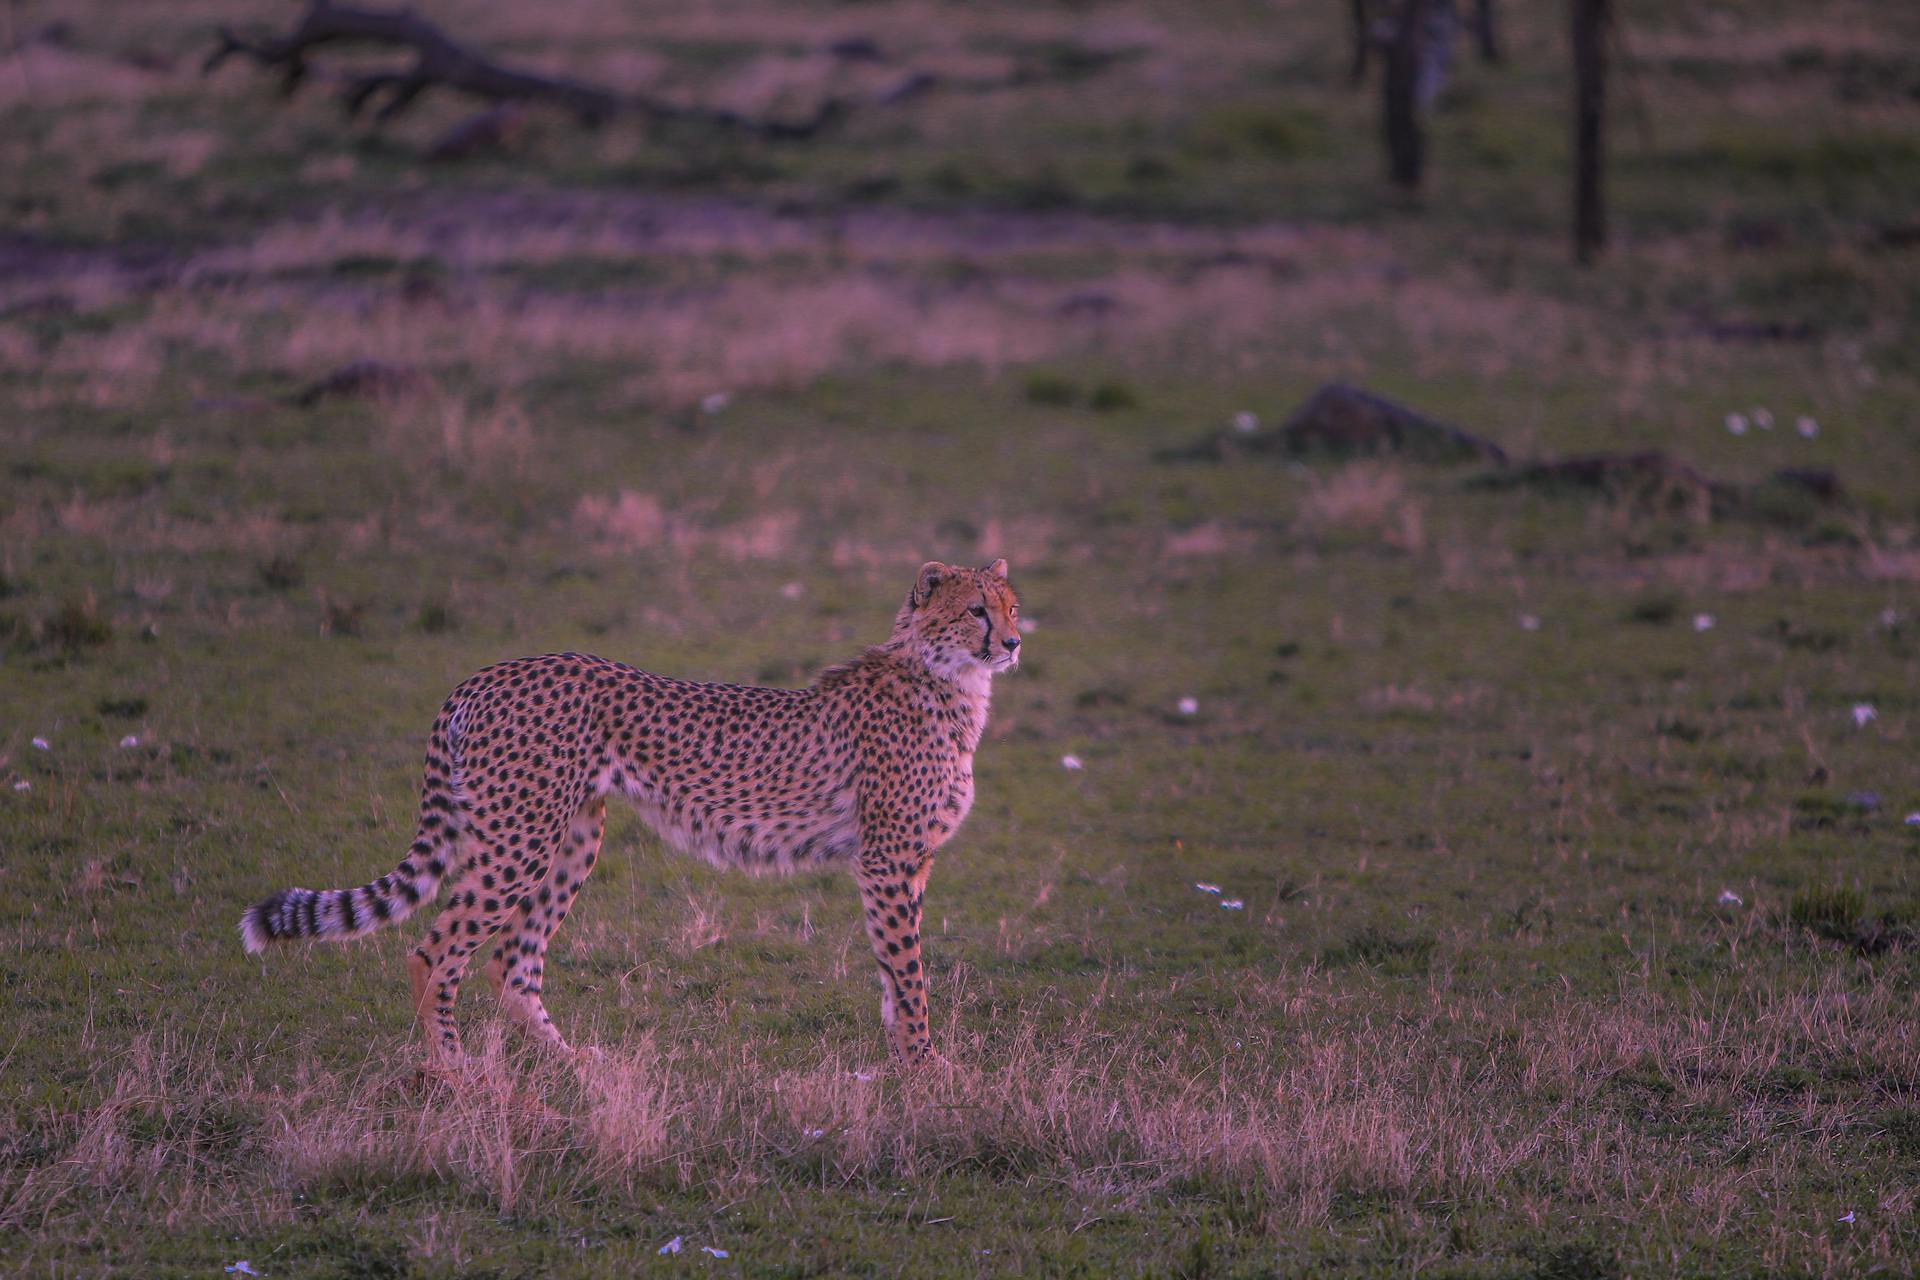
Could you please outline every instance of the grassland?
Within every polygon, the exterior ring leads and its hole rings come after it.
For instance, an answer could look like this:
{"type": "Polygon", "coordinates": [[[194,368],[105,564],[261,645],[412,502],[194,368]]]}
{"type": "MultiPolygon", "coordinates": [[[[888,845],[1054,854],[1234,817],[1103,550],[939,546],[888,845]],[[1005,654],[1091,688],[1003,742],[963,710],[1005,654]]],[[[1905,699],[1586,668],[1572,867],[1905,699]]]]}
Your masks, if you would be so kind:
{"type": "Polygon", "coordinates": [[[744,1275],[1908,1275],[1920,1255],[1919,790],[1920,373],[1913,232],[1920,24],[1899,4],[1629,5],[1614,252],[1591,272],[1566,265],[1559,32],[1513,5],[1507,67],[1462,66],[1434,121],[1433,183],[1416,207],[1382,191],[1369,96],[1346,89],[1338,5],[794,5],[425,5],[477,44],[542,66],[754,109],[797,111],[841,74],[822,42],[866,35],[898,63],[988,79],[1021,65],[1095,69],[876,111],[805,145],[534,118],[510,155],[436,168],[418,159],[453,103],[382,132],[347,125],[318,89],[284,104],[246,68],[195,73],[214,23],[285,20],[284,5],[11,5],[0,125],[0,1272],[201,1277],[244,1258],[269,1277],[744,1275]],[[605,1051],[577,1069],[527,1053],[469,996],[470,1087],[421,1088],[399,960],[408,938],[245,959],[232,932],[240,908],[275,887],[354,884],[392,865],[408,838],[423,732],[447,688],[497,658],[577,647],[685,676],[790,684],[879,636],[918,563],[1009,557],[1032,631],[1022,672],[1000,683],[973,816],[934,874],[927,933],[943,1079],[888,1076],[853,893],[837,876],[755,881],[678,860],[622,815],[549,967],[548,1004],[573,1038],[605,1051]],[[1155,460],[1249,412],[1271,424],[1325,380],[1359,382],[1490,435],[1523,456],[1656,446],[1739,485],[1787,468],[1831,468],[1846,494],[1718,513],[1648,497],[1484,486],[1482,469],[1388,458],[1155,460]],[[407,370],[383,392],[298,402],[302,387],[362,359],[407,370]]]}

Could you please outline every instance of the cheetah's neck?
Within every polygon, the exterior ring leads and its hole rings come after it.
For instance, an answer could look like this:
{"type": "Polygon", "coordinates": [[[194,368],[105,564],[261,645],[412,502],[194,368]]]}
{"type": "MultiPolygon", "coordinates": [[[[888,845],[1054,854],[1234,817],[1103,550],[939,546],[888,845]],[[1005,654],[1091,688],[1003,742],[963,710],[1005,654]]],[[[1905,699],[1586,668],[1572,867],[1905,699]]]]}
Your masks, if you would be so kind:
{"type": "Polygon", "coordinates": [[[935,710],[951,727],[955,745],[962,757],[971,757],[981,739],[989,714],[991,691],[991,671],[968,661],[946,672],[928,663],[925,668],[933,678],[928,684],[935,710]]]}
{"type": "Polygon", "coordinates": [[[971,757],[984,731],[990,707],[992,671],[977,663],[964,659],[932,660],[916,647],[897,641],[870,651],[873,656],[896,663],[908,676],[907,686],[917,692],[908,696],[923,700],[922,710],[949,726],[956,749],[963,756],[971,757]]]}

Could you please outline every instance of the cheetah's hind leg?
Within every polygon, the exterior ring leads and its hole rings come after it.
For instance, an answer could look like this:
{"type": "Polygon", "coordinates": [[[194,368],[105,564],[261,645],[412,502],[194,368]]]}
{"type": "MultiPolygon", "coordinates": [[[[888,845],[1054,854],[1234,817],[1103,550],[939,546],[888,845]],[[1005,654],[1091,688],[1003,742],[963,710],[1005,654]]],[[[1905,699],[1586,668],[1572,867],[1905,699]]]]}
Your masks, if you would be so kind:
{"type": "Polygon", "coordinates": [[[438,1068],[458,1063],[463,1056],[453,1013],[463,975],[471,955],[485,945],[547,877],[549,858],[564,836],[564,828],[538,833],[527,832],[524,849],[509,846],[506,833],[475,837],[476,855],[470,858],[423,944],[410,955],[408,963],[416,1010],[429,1043],[429,1060],[438,1068]]]}
{"type": "Polygon", "coordinates": [[[541,1001],[545,950],[596,863],[605,829],[606,804],[603,797],[592,797],[573,815],[564,844],[557,850],[545,879],[535,890],[524,895],[497,934],[497,941],[483,973],[508,1014],[528,1027],[535,1038],[563,1051],[568,1047],[541,1001]]]}

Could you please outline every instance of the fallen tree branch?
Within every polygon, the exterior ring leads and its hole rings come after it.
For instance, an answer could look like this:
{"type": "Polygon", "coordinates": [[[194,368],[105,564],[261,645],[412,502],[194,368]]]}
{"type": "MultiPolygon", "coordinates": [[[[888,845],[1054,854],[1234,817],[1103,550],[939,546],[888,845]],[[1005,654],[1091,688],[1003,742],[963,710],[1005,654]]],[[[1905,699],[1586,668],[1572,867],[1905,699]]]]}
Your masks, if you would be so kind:
{"type": "Polygon", "coordinates": [[[310,73],[306,55],[319,46],[355,43],[408,47],[416,54],[413,67],[401,72],[382,72],[346,77],[343,99],[350,113],[357,113],[383,92],[388,96],[375,118],[385,121],[402,113],[428,88],[439,85],[492,101],[543,101],[564,107],[586,124],[600,124],[621,108],[620,97],[605,87],[508,68],[469,51],[410,10],[377,10],[334,5],[330,0],[313,0],[292,32],[281,38],[249,39],[224,26],[217,31],[218,44],[202,65],[203,74],[212,72],[234,54],[247,55],[265,68],[279,68],[283,74],[283,92],[291,96],[310,73]]]}
{"type": "MultiPolygon", "coordinates": [[[[841,122],[857,109],[891,107],[915,99],[938,87],[950,92],[977,93],[1085,78],[1138,54],[1138,50],[1091,50],[1071,45],[1038,65],[1019,65],[1003,76],[955,80],[908,66],[890,83],[865,94],[829,96],[804,118],[784,120],[754,117],[727,108],[681,104],[645,94],[618,92],[605,86],[508,67],[477,54],[410,10],[351,7],[328,0],[311,0],[297,25],[284,36],[244,35],[222,26],[201,70],[207,75],[236,55],[281,74],[281,92],[290,97],[311,77],[334,83],[350,116],[378,103],[373,119],[383,123],[407,111],[428,89],[444,88],[482,99],[496,109],[541,102],[570,111],[584,126],[597,126],[619,115],[634,115],[656,124],[694,123],[778,141],[806,140],[841,122]],[[355,44],[411,49],[415,59],[410,67],[366,73],[339,72],[309,63],[309,52],[327,46],[355,44]]],[[[442,139],[441,155],[486,149],[496,125],[513,123],[511,116],[482,113],[472,119],[473,135],[442,139]]],[[[852,37],[831,43],[825,51],[843,62],[884,63],[879,47],[865,37],[852,37]]]]}
{"type": "MultiPolygon", "coordinates": [[[[547,103],[571,112],[583,125],[597,126],[622,113],[638,114],[656,122],[695,121],[779,140],[808,138],[844,118],[855,104],[846,98],[828,98],[809,117],[790,121],[757,119],[723,108],[687,107],[574,79],[547,76],[502,65],[471,51],[410,10],[383,10],[336,5],[329,0],[313,0],[294,29],[283,37],[244,36],[225,26],[218,29],[216,46],[203,62],[202,74],[210,73],[237,54],[282,74],[282,92],[290,97],[315,72],[307,57],[317,47],[350,44],[403,47],[415,54],[411,67],[360,74],[322,74],[340,84],[342,102],[351,116],[379,102],[373,118],[382,123],[405,113],[429,88],[446,88],[494,103],[547,103]]],[[[916,95],[932,83],[923,73],[911,73],[900,83],[876,95],[873,103],[885,105],[916,95]]]]}
{"type": "Polygon", "coordinates": [[[365,359],[341,366],[282,398],[283,403],[302,408],[311,408],[329,399],[363,397],[378,399],[396,398],[423,391],[431,385],[431,379],[414,368],[365,359]]]}

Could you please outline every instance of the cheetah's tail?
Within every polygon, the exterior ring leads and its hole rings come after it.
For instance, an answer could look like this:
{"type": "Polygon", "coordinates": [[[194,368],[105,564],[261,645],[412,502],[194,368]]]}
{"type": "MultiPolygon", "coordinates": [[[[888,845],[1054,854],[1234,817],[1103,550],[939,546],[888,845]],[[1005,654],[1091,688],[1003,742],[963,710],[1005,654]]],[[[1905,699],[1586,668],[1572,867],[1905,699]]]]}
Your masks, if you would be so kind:
{"type": "Polygon", "coordinates": [[[452,699],[435,725],[426,763],[420,815],[415,842],[394,870],[370,882],[353,888],[316,891],[303,888],[287,888],[246,909],[238,924],[244,951],[257,954],[271,942],[299,939],[346,941],[407,918],[422,902],[432,901],[450,867],[461,830],[464,807],[459,800],[458,707],[452,699]]]}

